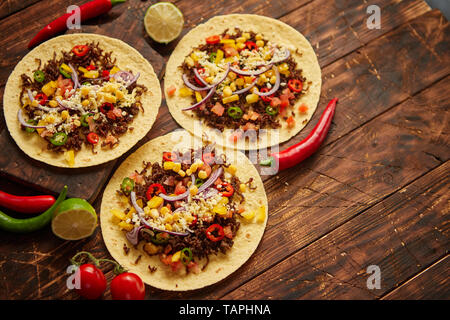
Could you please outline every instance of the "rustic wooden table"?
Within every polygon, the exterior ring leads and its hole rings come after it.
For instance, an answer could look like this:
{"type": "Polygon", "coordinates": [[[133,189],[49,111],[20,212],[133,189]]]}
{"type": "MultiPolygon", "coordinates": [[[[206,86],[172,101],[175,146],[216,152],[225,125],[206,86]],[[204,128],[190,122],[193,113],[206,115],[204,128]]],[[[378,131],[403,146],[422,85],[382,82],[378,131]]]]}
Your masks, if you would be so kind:
{"type": "MultiPolygon", "coordinates": [[[[431,10],[423,0],[385,0],[369,1],[381,8],[381,29],[367,28],[367,2],[350,0],[250,0],[204,1],[174,0],[185,16],[183,35],[194,26],[215,15],[231,13],[255,13],[279,19],[303,33],[315,48],[322,69],[323,85],[319,106],[312,120],[304,130],[281,147],[292,145],[305,137],[314,125],[328,101],[335,96],[340,99],[330,134],[319,152],[303,163],[276,176],[264,177],[270,212],[266,232],[256,252],[245,265],[225,280],[205,289],[184,293],[164,292],[148,287],[148,299],[401,299],[450,299],[449,219],[450,119],[450,25],[440,12],[431,10]],[[379,266],[381,273],[381,288],[367,288],[369,265],[379,266]]],[[[0,234],[0,299],[78,299],[77,295],[66,288],[68,259],[80,250],[89,250],[99,257],[109,257],[98,228],[92,237],[78,242],[61,241],[48,229],[25,235],[0,234]]],[[[87,1],[6,0],[0,4],[0,99],[8,76],[18,61],[28,52],[26,45],[38,30],[65,11],[68,4],[81,4],[87,1]]],[[[152,63],[162,79],[165,63],[176,44],[163,45],[155,43],[146,35],[142,23],[144,12],[153,1],[128,0],[126,4],[115,7],[110,13],[83,25],[82,32],[96,32],[121,39],[135,47],[152,63]]],[[[163,102],[156,122],[145,141],[178,128],[163,102]]],[[[0,189],[21,194],[37,194],[31,189],[3,175],[0,189]]],[[[102,190],[93,203],[99,210],[102,190]]],[[[0,131],[6,130],[3,114],[0,118],[0,131]]],[[[113,278],[112,268],[106,270],[107,280],[113,278]]]]}

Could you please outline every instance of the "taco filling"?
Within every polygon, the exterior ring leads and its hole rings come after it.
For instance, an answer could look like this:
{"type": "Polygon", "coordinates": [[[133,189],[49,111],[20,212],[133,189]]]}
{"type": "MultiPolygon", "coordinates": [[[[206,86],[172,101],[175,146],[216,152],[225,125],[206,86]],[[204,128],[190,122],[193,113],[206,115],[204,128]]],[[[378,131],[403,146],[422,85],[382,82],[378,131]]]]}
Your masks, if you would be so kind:
{"type": "Polygon", "coordinates": [[[63,51],[57,56],[55,51],[52,58],[44,63],[38,59],[39,67],[30,74],[21,74],[21,82],[20,103],[22,107],[18,112],[18,120],[21,124],[22,130],[38,135],[47,142],[47,149],[57,152],[64,152],[66,160],[69,165],[73,165],[76,152],[84,145],[91,148],[93,153],[100,148],[112,148],[119,144],[119,137],[134,128],[131,125],[135,117],[143,110],[140,102],[142,94],[148,90],[144,85],[138,83],[140,73],[135,71],[121,70],[116,64],[116,60],[113,56],[113,52],[105,52],[98,43],[92,42],[74,46],[70,52],[63,51]]]}
{"type": "Polygon", "coordinates": [[[216,154],[214,148],[206,147],[184,152],[162,152],[162,164],[158,163],[144,162],[144,167],[140,172],[136,171],[124,178],[117,192],[121,197],[126,209],[112,209],[111,213],[131,244],[137,246],[142,243],[143,250],[150,256],[158,255],[161,262],[167,266],[167,270],[183,275],[190,272],[196,274],[206,269],[209,260],[208,256],[226,252],[232,247],[242,219],[249,222],[255,219],[257,223],[263,223],[266,218],[266,210],[264,205],[255,212],[246,210],[245,191],[252,192],[257,188],[252,184],[252,178],[245,182],[239,180],[236,174],[237,167],[227,163],[225,155],[216,154]]]}
{"type": "MultiPolygon", "coordinates": [[[[233,32],[225,31],[221,34],[211,36],[206,38],[204,43],[192,50],[181,65],[184,87],[180,88],[178,94],[182,97],[192,97],[192,103],[190,107],[184,108],[183,112],[191,111],[209,126],[223,131],[224,129],[257,130],[263,128],[272,129],[281,127],[281,121],[285,121],[288,128],[295,126],[295,113],[292,109],[298,99],[308,91],[308,80],[302,74],[302,70],[297,64],[291,55],[291,49],[268,41],[263,34],[250,31],[243,31],[235,27],[233,32]]],[[[303,104],[299,108],[299,113],[307,113],[308,107],[303,104]]],[[[175,94],[174,88],[168,88],[168,94],[175,94]]]]}

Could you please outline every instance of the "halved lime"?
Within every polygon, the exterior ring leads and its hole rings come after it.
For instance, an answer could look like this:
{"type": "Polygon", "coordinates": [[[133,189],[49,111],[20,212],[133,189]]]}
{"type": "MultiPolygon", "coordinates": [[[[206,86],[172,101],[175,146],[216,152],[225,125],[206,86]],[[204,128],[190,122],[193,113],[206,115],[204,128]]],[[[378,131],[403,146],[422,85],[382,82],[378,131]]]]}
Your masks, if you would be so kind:
{"type": "Polygon", "coordinates": [[[174,4],[167,2],[158,2],[158,3],[151,5],[147,10],[144,17],[144,25],[147,33],[154,41],[161,43],[167,43],[177,38],[180,34],[183,28],[184,22],[184,18],[182,13],[174,4]]]}
{"type": "Polygon", "coordinates": [[[71,198],[62,202],[55,212],[51,225],[53,233],[57,236],[65,240],[78,240],[91,236],[97,225],[97,215],[94,208],[86,200],[78,198],[71,198]]]}

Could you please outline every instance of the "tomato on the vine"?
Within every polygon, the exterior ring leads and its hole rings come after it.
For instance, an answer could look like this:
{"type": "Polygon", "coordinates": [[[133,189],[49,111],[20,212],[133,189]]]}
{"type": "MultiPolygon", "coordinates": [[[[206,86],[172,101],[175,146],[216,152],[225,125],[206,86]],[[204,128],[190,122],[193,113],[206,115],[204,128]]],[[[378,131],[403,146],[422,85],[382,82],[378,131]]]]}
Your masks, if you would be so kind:
{"type": "Polygon", "coordinates": [[[143,282],[139,276],[133,273],[127,272],[123,272],[115,277],[111,282],[110,286],[110,290],[113,300],[145,300],[145,286],[143,282]]]}
{"type": "Polygon", "coordinates": [[[87,299],[98,299],[103,293],[106,290],[107,284],[105,277],[102,271],[92,264],[87,263],[81,265],[78,270],[80,278],[80,288],[76,290],[79,295],[87,299]]]}

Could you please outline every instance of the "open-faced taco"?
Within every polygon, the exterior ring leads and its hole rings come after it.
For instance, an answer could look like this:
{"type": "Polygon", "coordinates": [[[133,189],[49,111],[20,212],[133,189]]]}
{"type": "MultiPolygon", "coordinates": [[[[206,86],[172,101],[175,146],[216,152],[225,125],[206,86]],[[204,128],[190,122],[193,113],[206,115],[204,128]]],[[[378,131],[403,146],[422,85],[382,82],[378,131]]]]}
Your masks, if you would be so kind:
{"type": "Polygon", "coordinates": [[[228,149],[222,150],[211,144],[204,144],[183,129],[155,139],[147,143],[126,159],[114,174],[104,192],[100,215],[102,235],[110,254],[125,268],[138,274],[147,284],[165,290],[182,291],[200,288],[216,283],[238,269],[252,254],[261,240],[267,221],[267,200],[263,185],[256,169],[245,155],[239,151],[228,149]]]}
{"type": "Polygon", "coordinates": [[[201,136],[206,132],[207,136],[221,145],[241,149],[257,149],[278,144],[297,134],[308,122],[315,110],[320,96],[321,80],[321,71],[314,51],[307,39],[293,28],[277,20],[261,16],[242,14],[217,16],[191,30],[177,45],[168,62],[165,75],[165,90],[169,109],[172,115],[179,124],[197,136],[201,136]]]}
{"type": "Polygon", "coordinates": [[[31,157],[51,165],[62,167],[82,167],[96,165],[116,158],[127,151],[149,131],[155,120],[161,101],[161,92],[158,79],[149,62],[133,48],[119,40],[93,34],[73,34],[56,37],[35,48],[20,61],[11,74],[6,85],[4,96],[4,113],[9,131],[19,147],[31,157]]]}

